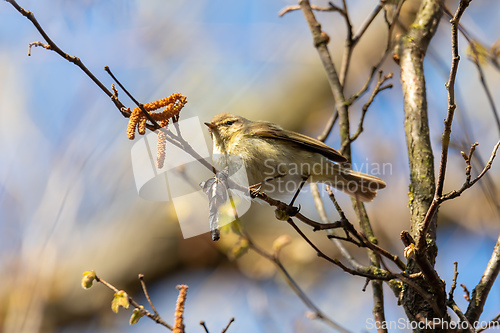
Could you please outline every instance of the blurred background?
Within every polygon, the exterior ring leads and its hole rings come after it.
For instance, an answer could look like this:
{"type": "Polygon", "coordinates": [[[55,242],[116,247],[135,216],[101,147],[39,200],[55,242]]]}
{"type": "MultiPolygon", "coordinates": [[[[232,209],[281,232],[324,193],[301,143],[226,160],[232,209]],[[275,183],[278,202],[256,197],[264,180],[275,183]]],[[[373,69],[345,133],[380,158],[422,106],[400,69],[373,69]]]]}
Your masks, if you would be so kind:
{"type": "MultiPolygon", "coordinates": [[[[307,309],[270,262],[250,251],[238,259],[227,259],[238,240],[234,234],[222,234],[221,242],[213,242],[207,234],[183,240],[176,215],[171,202],[149,202],[138,197],[131,166],[130,149],[134,143],[126,138],[126,121],[103,93],[76,67],[50,51],[35,47],[28,58],[28,44],[42,39],[32,24],[5,1],[0,3],[0,277],[0,332],[158,332],[166,330],[145,317],[136,326],[128,326],[129,310],[111,313],[112,291],[99,284],[86,291],[80,287],[82,272],[93,269],[102,278],[132,294],[139,303],[147,305],[136,275],[143,273],[155,306],[165,320],[172,324],[178,284],[190,285],[184,317],[188,332],[203,332],[199,320],[204,320],[211,332],[220,332],[232,316],[236,320],[227,332],[331,332],[331,327],[305,316],[307,309]]],[[[106,64],[138,100],[145,103],[179,92],[189,98],[181,118],[197,116],[205,122],[218,112],[230,112],[250,118],[276,122],[284,127],[316,137],[322,130],[334,107],[330,89],[302,13],[297,11],[278,18],[278,11],[297,2],[290,0],[188,1],[78,0],[19,0],[20,5],[34,14],[47,33],[67,53],[77,56],[108,88],[112,82],[103,69],[106,64]]],[[[408,163],[403,125],[403,110],[398,67],[389,55],[383,66],[384,73],[394,72],[393,89],[381,92],[367,113],[364,132],[353,145],[354,168],[371,167],[380,163],[391,164],[381,177],[389,184],[367,208],[380,244],[402,257],[403,248],[398,233],[409,228],[408,197],[408,163]]],[[[256,243],[267,250],[281,234],[289,234],[294,241],[281,252],[285,266],[315,304],[338,323],[355,331],[375,331],[366,327],[366,319],[371,319],[372,296],[370,287],[363,293],[364,279],[349,276],[320,259],[286,224],[275,219],[273,209],[265,205],[254,205],[241,221],[256,243]]],[[[439,213],[437,270],[450,289],[454,261],[459,261],[459,281],[472,289],[480,279],[499,233],[498,193],[500,161],[495,162],[487,178],[457,199],[443,205],[439,213]]],[[[459,150],[468,151],[471,143],[478,141],[477,155],[486,162],[500,133],[472,62],[466,58],[466,41],[460,38],[461,59],[457,81],[458,111],[453,125],[452,144],[445,190],[458,189],[463,182],[465,166],[459,150]]],[[[448,77],[451,57],[449,20],[444,17],[426,59],[429,118],[435,158],[438,166],[441,134],[447,109],[445,83],[448,77]]],[[[355,50],[345,92],[347,96],[359,90],[385,48],[387,28],[380,14],[355,50]]],[[[461,21],[474,38],[489,48],[500,38],[499,2],[473,2],[461,21]]],[[[318,19],[331,39],[329,47],[338,68],[345,39],[345,24],[337,13],[317,13],[318,19]]],[[[356,32],[379,1],[347,1],[356,32]]],[[[495,282],[481,320],[492,319],[500,310],[500,286],[495,282]]],[[[498,106],[500,77],[497,67],[484,63],[486,79],[498,106]]],[[[388,288],[385,297],[387,321],[406,317],[388,288]]],[[[336,249],[319,234],[303,228],[329,255],[338,256],[336,249]]],[[[304,212],[318,220],[308,191],[299,197],[304,212]]],[[[356,127],[366,95],[351,108],[351,131],[356,127]]],[[[419,1],[407,1],[402,14],[403,23],[410,22],[419,1]]],[[[338,197],[349,218],[356,220],[347,196],[338,197]]],[[[331,147],[340,147],[337,127],[326,141],[331,147]]],[[[460,287],[455,293],[458,305],[465,311],[466,305],[460,287]]],[[[362,263],[367,263],[365,252],[349,247],[362,263]]],[[[327,214],[332,221],[339,217],[333,207],[327,203],[327,214]]],[[[454,13],[458,1],[445,2],[454,13]]],[[[120,100],[131,107],[132,103],[121,93],[120,100]]]]}

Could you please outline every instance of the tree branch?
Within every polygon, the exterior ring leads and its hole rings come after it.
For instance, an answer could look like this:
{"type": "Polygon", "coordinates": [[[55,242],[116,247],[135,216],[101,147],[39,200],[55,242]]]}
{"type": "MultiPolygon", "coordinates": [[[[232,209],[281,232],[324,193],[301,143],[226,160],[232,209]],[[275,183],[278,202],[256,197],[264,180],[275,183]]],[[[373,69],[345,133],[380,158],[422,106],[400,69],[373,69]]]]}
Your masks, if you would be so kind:
{"type": "Polygon", "coordinates": [[[273,255],[267,252],[255,244],[248,234],[242,231],[241,236],[247,240],[250,248],[260,255],[273,263],[283,275],[286,281],[291,288],[308,308],[313,311],[316,317],[322,320],[331,326],[339,331],[348,333],[349,331],[345,329],[341,326],[328,317],[322,310],[318,308],[300,287],[297,283],[292,277],[286,269],[277,255],[273,255]]]}
{"type": "Polygon", "coordinates": [[[451,191],[443,195],[437,200],[439,204],[447,200],[455,198],[459,196],[466,190],[471,187],[484,176],[485,176],[488,170],[490,169],[495,158],[500,145],[500,139],[494,147],[489,159],[487,163],[483,169],[477,177],[471,180],[471,158],[474,151],[473,147],[477,146],[477,143],[471,146],[471,150],[466,160],[467,167],[466,168],[466,179],[464,183],[460,189],[451,191]]]}
{"type": "Polygon", "coordinates": [[[455,109],[456,109],[455,98],[455,82],[460,58],[458,48],[458,26],[460,19],[471,0],[461,0],[458,8],[454,16],[451,20],[452,60],[452,64],[448,81],[446,84],[448,95],[448,109],[447,116],[444,122],[444,128],[442,136],[442,147],[439,173],[433,201],[423,221],[417,236],[416,239],[416,249],[425,249],[426,235],[439,205],[439,199],[442,195],[446,170],[452,123],[455,109]]]}
{"type": "MultiPolygon", "coordinates": [[[[423,223],[425,215],[431,205],[435,189],[433,154],[429,134],[424,69],[423,63],[428,46],[437,29],[442,13],[442,0],[423,0],[414,21],[407,33],[402,39],[403,43],[400,57],[401,81],[404,98],[405,124],[405,131],[410,169],[410,192],[411,234],[418,241],[422,240],[425,246],[422,250],[415,251],[415,255],[408,261],[407,272],[411,274],[420,271],[424,274],[424,279],[418,281],[419,285],[426,290],[430,290],[440,310],[445,308],[446,295],[443,283],[434,269],[434,259],[437,254],[437,248],[435,244],[435,218],[430,219],[426,228],[423,223]]],[[[446,313],[433,311],[421,297],[409,289],[405,289],[403,297],[403,305],[409,320],[418,320],[417,313],[429,319],[436,317],[445,319],[446,313]]]]}
{"type": "Polygon", "coordinates": [[[47,49],[55,52],[62,57],[68,61],[76,65],[99,87],[106,95],[112,99],[118,109],[126,117],[131,116],[125,112],[125,106],[121,102],[116,99],[113,99],[113,95],[88,69],[78,57],[71,56],[60,49],[51,39],[40,25],[31,11],[28,11],[19,6],[15,0],[4,0],[11,4],[15,9],[29,20],[30,20],[35,27],[42,36],[47,43],[48,44],[44,44],[39,42],[30,43],[29,47],[29,51],[31,50],[31,46],[41,46],[47,49]]]}
{"type": "MultiPolygon", "coordinates": [[[[316,19],[310,4],[309,0],[300,0],[299,3],[301,9],[311,31],[314,45],[318,52],[327,76],[335,103],[335,107],[338,111],[339,117],[339,124],[341,131],[341,142],[343,142],[349,138],[349,123],[347,107],[345,103],[345,99],[343,93],[343,89],[336,70],[330,55],[327,45],[329,39],[321,30],[321,26],[316,19]]],[[[350,162],[350,150],[344,151],[344,155],[350,162]]]]}
{"type": "Polygon", "coordinates": [[[482,312],[485,303],[492,286],[500,271],[500,236],[499,236],[493,250],[493,253],[479,282],[472,292],[468,308],[465,315],[471,324],[478,321],[482,312]]]}
{"type": "MultiPolygon", "coordinates": [[[[127,292],[127,296],[129,303],[141,312],[146,316],[153,320],[157,323],[169,329],[169,330],[173,330],[173,327],[167,323],[157,314],[152,314],[139,304],[130,296],[129,296],[127,292]]],[[[100,278],[96,275],[95,278],[96,281],[101,283],[116,293],[120,292],[117,288],[106,281],[100,278]]]]}

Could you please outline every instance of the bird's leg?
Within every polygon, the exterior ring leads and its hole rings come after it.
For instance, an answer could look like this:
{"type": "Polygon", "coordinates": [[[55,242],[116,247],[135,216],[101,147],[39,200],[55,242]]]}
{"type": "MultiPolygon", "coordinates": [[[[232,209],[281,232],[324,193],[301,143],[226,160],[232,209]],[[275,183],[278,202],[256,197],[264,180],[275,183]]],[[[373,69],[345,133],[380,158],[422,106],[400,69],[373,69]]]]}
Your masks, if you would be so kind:
{"type": "Polygon", "coordinates": [[[298,188],[291,201],[289,205],[289,206],[293,206],[294,202],[298,196],[300,192],[305,184],[309,177],[310,176],[303,176],[298,188]]]}

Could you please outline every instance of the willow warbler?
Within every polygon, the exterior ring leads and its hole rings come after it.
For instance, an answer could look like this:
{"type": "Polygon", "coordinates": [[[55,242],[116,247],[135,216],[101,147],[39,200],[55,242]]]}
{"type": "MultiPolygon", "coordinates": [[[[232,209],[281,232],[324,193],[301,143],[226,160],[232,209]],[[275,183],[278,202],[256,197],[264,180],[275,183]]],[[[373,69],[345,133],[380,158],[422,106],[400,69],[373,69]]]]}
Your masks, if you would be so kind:
{"type": "Polygon", "coordinates": [[[209,128],[213,142],[214,163],[217,169],[229,168],[229,174],[236,172],[242,165],[245,167],[249,185],[263,183],[265,193],[293,193],[302,181],[325,183],[365,202],[372,201],[376,195],[376,191],[387,186],[383,180],[374,176],[352,170],[341,165],[348,161],[338,151],[315,139],[295,132],[286,130],[275,124],[263,121],[252,121],[242,117],[224,113],[216,115],[210,122],[205,123],[209,128]]]}

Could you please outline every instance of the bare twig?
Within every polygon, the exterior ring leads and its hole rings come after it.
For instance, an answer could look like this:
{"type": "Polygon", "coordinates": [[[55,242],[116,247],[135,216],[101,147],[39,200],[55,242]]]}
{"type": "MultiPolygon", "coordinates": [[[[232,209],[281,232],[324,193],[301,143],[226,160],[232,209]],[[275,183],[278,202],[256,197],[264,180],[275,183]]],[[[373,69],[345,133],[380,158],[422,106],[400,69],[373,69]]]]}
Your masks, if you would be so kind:
{"type": "Polygon", "coordinates": [[[226,326],[221,332],[222,333],[226,333],[230,326],[235,320],[235,319],[236,318],[232,317],[226,326]]]}
{"type": "Polygon", "coordinates": [[[468,289],[465,284],[460,284],[460,285],[462,288],[464,292],[464,296],[463,294],[464,299],[468,302],[470,302],[470,293],[468,289]]]}
{"type": "Polygon", "coordinates": [[[454,190],[447,193],[439,198],[438,199],[438,204],[448,200],[455,198],[459,196],[466,190],[474,185],[478,181],[482,178],[491,167],[494,160],[497,152],[500,146],[500,139],[494,147],[490,157],[487,163],[479,175],[471,181],[471,171],[470,158],[473,152],[474,151],[472,147],[476,147],[473,144],[471,147],[471,152],[468,160],[466,160],[467,165],[466,170],[466,180],[462,186],[459,190],[454,190]]]}
{"type": "Polygon", "coordinates": [[[458,270],[458,264],[455,260],[454,265],[454,275],[452,281],[452,282],[448,296],[449,301],[454,299],[454,292],[456,288],[457,284],[458,270]]]}
{"type": "MultiPolygon", "coordinates": [[[[339,250],[343,257],[356,269],[361,268],[362,265],[355,259],[340,240],[336,234],[335,229],[333,229],[328,231],[328,236],[339,250]]],[[[325,211],[323,202],[319,193],[317,184],[313,183],[309,186],[311,187],[314,200],[316,208],[324,225],[330,223],[327,216],[325,211]]]]}
{"type": "MultiPolygon", "coordinates": [[[[417,249],[423,249],[425,245],[425,235],[436,212],[441,202],[458,196],[466,189],[471,186],[480,179],[479,177],[472,183],[468,180],[459,191],[454,191],[442,196],[447,160],[453,117],[456,106],[454,93],[455,89],[455,82],[458,65],[460,58],[458,51],[458,26],[460,18],[469,4],[471,0],[461,0],[456,12],[451,20],[452,38],[452,64],[449,79],[446,85],[448,93],[448,112],[445,121],[445,126],[442,137],[442,145],[441,160],[437,185],[433,201],[424,219],[422,228],[419,232],[419,238],[417,241],[417,249]]],[[[480,175],[482,177],[487,170],[491,167],[491,163],[498,148],[498,143],[495,147],[492,157],[483,171],[480,175]]]]}
{"type": "Polygon", "coordinates": [[[125,111],[125,106],[118,100],[112,98],[113,94],[97,79],[83,63],[78,57],[71,56],[60,49],[51,39],[40,25],[32,12],[26,10],[19,6],[15,0],[4,0],[11,4],[15,9],[29,20],[30,20],[35,27],[42,36],[47,43],[48,44],[44,44],[40,42],[31,43],[29,52],[32,46],[41,46],[47,49],[55,52],[62,57],[68,61],[76,65],[99,87],[106,95],[112,99],[116,106],[125,117],[129,117],[131,115],[125,111]]]}
{"type": "Polygon", "coordinates": [[[209,333],[209,331],[207,327],[205,322],[204,321],[200,321],[200,324],[204,329],[206,333],[209,333]]]}
{"type": "MultiPolygon", "coordinates": [[[[323,7],[319,6],[311,5],[311,8],[316,11],[333,11],[342,12],[342,9],[334,5],[333,3],[329,2],[329,6],[327,7],[323,7]]],[[[301,9],[299,5],[294,5],[292,6],[288,6],[283,9],[278,13],[279,17],[281,17],[288,13],[294,11],[299,10],[301,9]]]]}
{"type": "Polygon", "coordinates": [[[458,47],[458,35],[457,30],[460,18],[470,2],[461,0],[455,16],[450,20],[451,26],[452,50],[452,63],[449,78],[446,84],[448,95],[448,112],[444,124],[444,128],[442,136],[442,147],[440,167],[435,197],[440,197],[442,194],[447,163],[448,150],[450,139],[452,123],[455,109],[456,109],[455,98],[455,83],[458,66],[460,59],[458,47]]]}
{"type": "Polygon", "coordinates": [[[345,0],[342,0],[343,8],[342,17],[343,15],[346,27],[346,31],[347,35],[345,40],[345,44],[344,51],[340,68],[339,80],[342,90],[345,86],[348,72],[352,57],[353,50],[354,46],[353,35],[353,27],[351,22],[349,13],[347,8],[347,4],[345,0]]]}
{"type": "Polygon", "coordinates": [[[267,259],[273,263],[283,275],[286,281],[291,288],[309,309],[314,312],[316,318],[323,320],[323,321],[341,332],[349,332],[331,319],[321,310],[317,307],[301,288],[288,272],[278,257],[267,252],[255,244],[251,238],[246,233],[242,232],[242,236],[247,240],[250,248],[263,257],[267,259]]]}
{"type": "Polygon", "coordinates": [[[439,199],[442,195],[446,170],[449,145],[453,118],[456,107],[455,100],[455,82],[459,61],[460,59],[458,47],[458,27],[459,21],[465,10],[471,1],[465,0],[461,0],[456,12],[451,21],[452,59],[452,64],[448,81],[446,84],[448,95],[448,109],[447,116],[444,123],[445,124],[442,136],[442,145],[441,158],[438,179],[433,200],[428,210],[418,234],[416,241],[416,249],[425,249],[426,234],[439,205],[439,199]]]}
{"type": "Polygon", "coordinates": [[[354,47],[359,41],[361,37],[362,37],[374,20],[378,15],[383,7],[382,6],[381,2],[379,2],[376,6],[372,12],[364,22],[359,30],[352,39],[352,47],[354,47]]]}
{"type": "MultiPolygon", "coordinates": [[[[458,29],[462,34],[469,44],[471,50],[474,55],[472,60],[476,67],[480,80],[481,84],[486,95],[496,122],[498,131],[500,132],[500,117],[496,106],[491,92],[488,86],[479,58],[480,58],[479,53],[477,49],[475,40],[470,37],[470,33],[459,23],[458,29]]],[[[450,19],[454,18],[452,14],[444,5],[444,10],[450,19]]],[[[495,61],[492,62],[498,67],[498,63],[495,61]]],[[[490,57],[490,61],[494,59],[490,57]]]]}
{"type": "Polygon", "coordinates": [[[454,274],[447,301],[447,306],[449,306],[457,315],[460,319],[462,321],[466,323],[467,323],[466,331],[468,332],[472,332],[473,331],[473,327],[472,326],[467,319],[454,300],[454,292],[456,288],[457,284],[458,272],[458,263],[454,261],[454,274]]]}
{"type": "Polygon", "coordinates": [[[320,230],[336,228],[343,227],[342,222],[334,222],[327,225],[322,223],[316,222],[306,217],[300,213],[298,208],[289,205],[285,203],[275,199],[271,198],[265,193],[252,188],[250,188],[250,195],[255,198],[257,198],[267,203],[272,206],[277,207],[278,210],[283,211],[286,215],[295,217],[301,221],[311,226],[316,230],[320,230]]]}
{"type": "Polygon", "coordinates": [[[379,70],[379,74],[377,82],[367,102],[363,105],[361,117],[359,122],[357,130],[349,139],[349,140],[344,142],[340,149],[341,154],[348,144],[349,144],[356,140],[363,131],[363,127],[365,116],[367,112],[369,107],[373,102],[377,94],[385,89],[392,88],[392,84],[382,86],[386,81],[392,78],[393,74],[390,73],[384,76],[382,70],[379,70]]]}
{"type": "Polygon", "coordinates": [[[144,281],[144,276],[143,274],[139,274],[139,278],[143,292],[146,297],[147,300],[150,305],[156,316],[160,316],[159,315],[151,300],[147,290],[146,285],[144,281]]]}
{"type": "Polygon", "coordinates": [[[369,75],[364,84],[359,91],[352,95],[346,102],[349,106],[353,103],[367,91],[372,80],[375,74],[385,60],[388,54],[390,53],[392,45],[392,34],[398,18],[402,7],[405,1],[405,0],[399,1],[399,2],[394,15],[394,19],[392,23],[388,27],[388,33],[386,43],[386,47],[381,56],[378,62],[372,68],[369,75]]]}
{"type": "Polygon", "coordinates": [[[139,103],[128,91],[114,75],[108,66],[105,66],[104,69],[120,87],[127,95],[141,110],[146,117],[151,123],[153,126],[154,130],[157,130],[161,128],[161,127],[152,117],[145,109],[143,104],[139,103]]]}
{"type": "Polygon", "coordinates": [[[332,190],[328,185],[327,187],[327,191],[331,200],[339,214],[344,225],[344,229],[349,233],[356,237],[360,244],[356,243],[359,246],[363,246],[382,255],[390,260],[396,264],[402,271],[406,271],[406,266],[397,255],[394,255],[383,249],[376,244],[370,241],[365,235],[358,232],[350,222],[349,222],[340,206],[336,200],[332,190]]]}
{"type": "Polygon", "coordinates": [[[28,48],[28,56],[31,56],[31,49],[33,46],[38,47],[42,47],[48,50],[50,50],[52,49],[50,45],[49,44],[45,44],[39,41],[35,42],[33,42],[29,43],[28,48]]]}
{"type": "Polygon", "coordinates": [[[332,258],[328,256],[315,245],[300,229],[293,221],[291,218],[288,218],[287,222],[291,225],[298,234],[315,250],[318,256],[339,267],[346,272],[352,275],[365,277],[374,280],[380,280],[387,281],[396,278],[394,274],[373,266],[366,266],[359,270],[350,269],[337,259],[332,258]]]}

